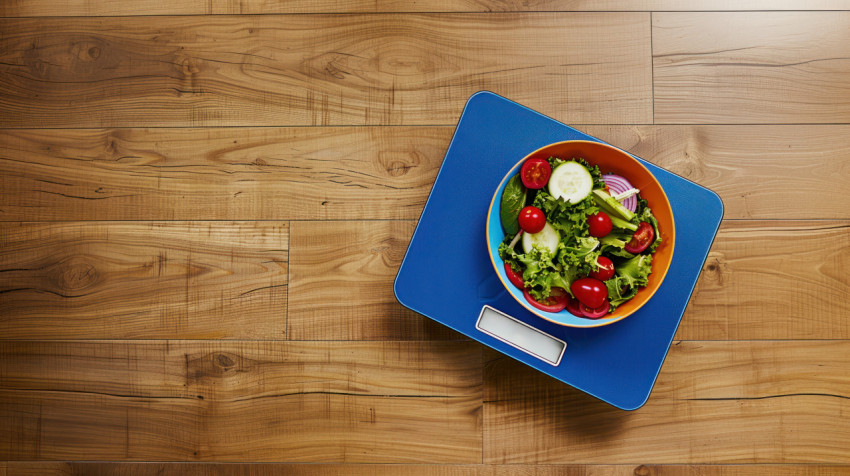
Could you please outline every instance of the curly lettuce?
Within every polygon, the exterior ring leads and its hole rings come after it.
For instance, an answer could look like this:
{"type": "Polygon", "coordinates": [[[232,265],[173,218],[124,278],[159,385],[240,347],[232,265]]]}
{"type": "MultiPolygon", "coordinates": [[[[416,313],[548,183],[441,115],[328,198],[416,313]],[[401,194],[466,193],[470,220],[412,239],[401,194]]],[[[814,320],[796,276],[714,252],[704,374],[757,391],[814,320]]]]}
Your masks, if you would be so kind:
{"type": "Polygon", "coordinates": [[[609,295],[609,302],[612,309],[627,301],[635,296],[640,288],[647,286],[651,268],[652,256],[641,254],[619,263],[615,263],[615,276],[605,282],[609,295]]]}
{"type": "MultiPolygon", "coordinates": [[[[657,221],[645,200],[640,198],[633,219],[623,223],[631,222],[636,225],[644,221],[652,225],[656,233],[656,238],[645,254],[636,255],[625,251],[626,244],[631,240],[634,227],[625,226],[617,227],[609,234],[601,238],[589,236],[588,217],[601,209],[591,194],[576,205],[553,197],[545,188],[536,191],[527,200],[543,211],[549,224],[558,231],[562,239],[554,252],[536,247],[526,253],[518,252],[509,246],[514,240],[516,234],[507,234],[499,249],[499,256],[517,272],[521,274],[526,287],[535,299],[542,300],[549,296],[553,287],[559,287],[571,294],[570,283],[597,270],[597,261],[601,254],[613,260],[616,272],[614,276],[605,282],[608,290],[611,311],[636,295],[639,289],[647,285],[651,270],[652,254],[661,242],[657,221]]],[[[586,166],[594,181],[593,189],[604,189],[605,185],[598,167],[592,166],[582,159],[572,159],[586,166]]],[[[566,160],[550,156],[549,163],[553,169],[566,160]]]]}

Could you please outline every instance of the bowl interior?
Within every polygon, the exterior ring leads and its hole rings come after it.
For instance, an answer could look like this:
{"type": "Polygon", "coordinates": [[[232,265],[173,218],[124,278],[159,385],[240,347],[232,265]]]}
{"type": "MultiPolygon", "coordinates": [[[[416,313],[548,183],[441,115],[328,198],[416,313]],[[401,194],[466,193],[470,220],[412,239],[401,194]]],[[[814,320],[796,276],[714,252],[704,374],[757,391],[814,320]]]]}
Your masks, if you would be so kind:
{"type": "Polygon", "coordinates": [[[505,176],[494,194],[488,213],[486,231],[489,253],[495,270],[503,284],[512,296],[527,309],[540,317],[561,325],[572,327],[598,327],[616,322],[635,312],[649,300],[663,281],[672,260],[675,238],[675,230],[672,212],[667,196],[654,176],[632,156],[621,150],[608,145],[590,141],[566,141],[548,145],[531,153],[518,162],[505,176]],[[536,157],[545,159],[552,156],[566,159],[581,158],[599,167],[603,174],[616,174],[627,178],[640,192],[641,197],[646,199],[657,220],[662,243],[653,255],[652,269],[647,286],[639,291],[634,298],[620,306],[606,318],[595,320],[577,317],[565,310],[557,313],[546,312],[533,307],[525,299],[521,291],[509,282],[504,269],[504,264],[498,254],[498,248],[504,237],[499,215],[499,206],[502,194],[508,180],[517,173],[525,159],[536,157]]]}

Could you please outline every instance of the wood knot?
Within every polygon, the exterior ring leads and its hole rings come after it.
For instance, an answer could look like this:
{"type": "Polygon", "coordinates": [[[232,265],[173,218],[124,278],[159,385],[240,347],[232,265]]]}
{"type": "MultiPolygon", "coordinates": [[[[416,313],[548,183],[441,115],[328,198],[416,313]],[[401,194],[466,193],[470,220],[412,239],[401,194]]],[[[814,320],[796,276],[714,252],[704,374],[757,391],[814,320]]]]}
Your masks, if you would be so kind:
{"type": "Polygon", "coordinates": [[[260,166],[265,166],[269,164],[265,161],[265,160],[261,158],[256,158],[252,163],[253,165],[260,166]]]}
{"type": "Polygon", "coordinates": [[[325,79],[332,78],[338,80],[345,80],[348,76],[358,77],[352,74],[368,68],[368,66],[363,66],[370,60],[355,54],[343,52],[328,52],[306,59],[303,66],[310,76],[317,78],[325,79]]]}
{"type": "Polygon", "coordinates": [[[195,75],[200,72],[200,68],[198,62],[190,58],[186,58],[181,62],[182,70],[183,74],[187,76],[195,75]]]}
{"type": "Polygon", "coordinates": [[[670,170],[691,180],[700,180],[705,178],[705,167],[703,163],[701,150],[698,142],[690,138],[685,145],[680,156],[667,166],[670,170]]]}
{"type": "Polygon", "coordinates": [[[378,163],[380,168],[390,177],[399,177],[405,175],[413,169],[418,167],[421,162],[421,157],[417,152],[401,151],[383,151],[378,154],[378,163]]]}
{"type": "Polygon", "coordinates": [[[222,368],[227,369],[231,368],[235,365],[235,361],[229,356],[225,354],[218,354],[215,358],[216,364],[222,368]]]}
{"type": "MultiPolygon", "coordinates": [[[[197,356],[194,359],[187,355],[186,360],[186,366],[187,384],[195,384],[206,381],[207,382],[230,378],[249,372],[252,365],[252,361],[237,354],[226,352],[213,352],[197,356]]],[[[204,395],[197,397],[202,400],[204,395]]]]}
{"type": "Polygon", "coordinates": [[[392,267],[400,263],[403,258],[406,249],[406,245],[396,238],[390,236],[382,239],[369,248],[372,254],[379,255],[386,266],[392,267]]]}
{"type": "Polygon", "coordinates": [[[78,257],[73,257],[58,264],[51,272],[54,282],[59,289],[66,291],[78,291],[89,287],[98,281],[99,274],[97,270],[94,266],[78,257]]]}
{"type": "Polygon", "coordinates": [[[635,469],[633,473],[636,476],[650,476],[651,474],[651,470],[644,465],[641,465],[636,468],[635,469]]]}
{"type": "Polygon", "coordinates": [[[89,57],[92,59],[97,59],[101,54],[101,50],[98,46],[93,46],[89,48],[88,53],[89,57]]]}
{"type": "Polygon", "coordinates": [[[727,267],[721,256],[714,254],[710,254],[706,261],[703,271],[703,275],[701,278],[701,282],[708,283],[719,286],[723,285],[727,275],[727,267]]]}

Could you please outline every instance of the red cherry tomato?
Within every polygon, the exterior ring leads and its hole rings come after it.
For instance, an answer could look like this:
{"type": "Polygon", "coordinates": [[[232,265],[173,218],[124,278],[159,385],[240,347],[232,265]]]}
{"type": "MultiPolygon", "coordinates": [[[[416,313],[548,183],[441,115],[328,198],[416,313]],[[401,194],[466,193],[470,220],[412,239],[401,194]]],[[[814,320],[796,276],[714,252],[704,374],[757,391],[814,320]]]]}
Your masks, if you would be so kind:
{"type": "Polygon", "coordinates": [[[596,237],[603,237],[609,234],[613,228],[612,222],[609,216],[604,212],[601,211],[589,216],[587,220],[589,228],[589,235],[596,237]]]}
{"type": "Polygon", "coordinates": [[[522,291],[526,300],[533,306],[544,311],[554,313],[559,312],[565,308],[568,302],[569,294],[564,289],[556,287],[551,287],[550,296],[542,301],[537,301],[531,296],[527,290],[522,291]]]}
{"type": "Polygon", "coordinates": [[[597,279],[601,281],[606,281],[612,278],[615,272],[615,269],[612,261],[608,258],[604,256],[599,256],[597,259],[597,270],[590,273],[590,277],[597,279]]]}
{"type": "Polygon", "coordinates": [[[530,158],[525,161],[522,166],[520,171],[520,175],[523,185],[530,189],[541,189],[547,184],[551,174],[551,167],[546,159],[539,158],[530,158]]]}
{"type": "Polygon", "coordinates": [[[637,254],[646,250],[655,239],[655,233],[652,225],[646,222],[641,222],[629,242],[624,248],[629,253],[637,254]]]}
{"type": "Polygon", "coordinates": [[[518,219],[519,226],[524,231],[532,234],[540,232],[544,228],[546,221],[545,214],[539,208],[532,206],[525,206],[520,212],[518,219]]]}
{"type": "Polygon", "coordinates": [[[607,288],[603,282],[594,278],[586,277],[575,280],[572,284],[570,288],[574,296],[584,305],[590,308],[597,308],[603,305],[608,295],[607,288]]]}
{"type": "Polygon", "coordinates": [[[581,304],[576,298],[570,297],[566,306],[566,310],[572,314],[578,317],[585,317],[581,309],[581,304]]]}
{"type": "Polygon", "coordinates": [[[605,316],[608,312],[610,308],[610,305],[607,298],[600,307],[596,308],[590,308],[582,304],[581,307],[581,311],[584,317],[591,319],[597,319],[605,316]]]}
{"type": "Polygon", "coordinates": [[[505,263],[505,271],[508,278],[510,282],[518,288],[523,289],[525,288],[523,280],[521,274],[514,271],[509,263],[505,263]]]}

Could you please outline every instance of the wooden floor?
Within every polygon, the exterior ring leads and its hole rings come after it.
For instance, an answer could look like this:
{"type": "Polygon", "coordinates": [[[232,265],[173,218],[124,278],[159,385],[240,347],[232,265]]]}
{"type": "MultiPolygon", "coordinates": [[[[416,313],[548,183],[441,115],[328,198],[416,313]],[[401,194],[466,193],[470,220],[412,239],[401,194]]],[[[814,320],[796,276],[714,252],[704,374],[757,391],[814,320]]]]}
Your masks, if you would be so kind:
{"type": "Polygon", "coordinates": [[[0,475],[445,475],[829,475],[850,473],[850,0],[352,0],[1,0],[0,17],[0,461],[0,475]],[[391,285],[467,97],[488,89],[584,130],[720,193],[726,216],[648,404],[634,412],[619,411],[405,309],[395,301],[391,285]]]}

